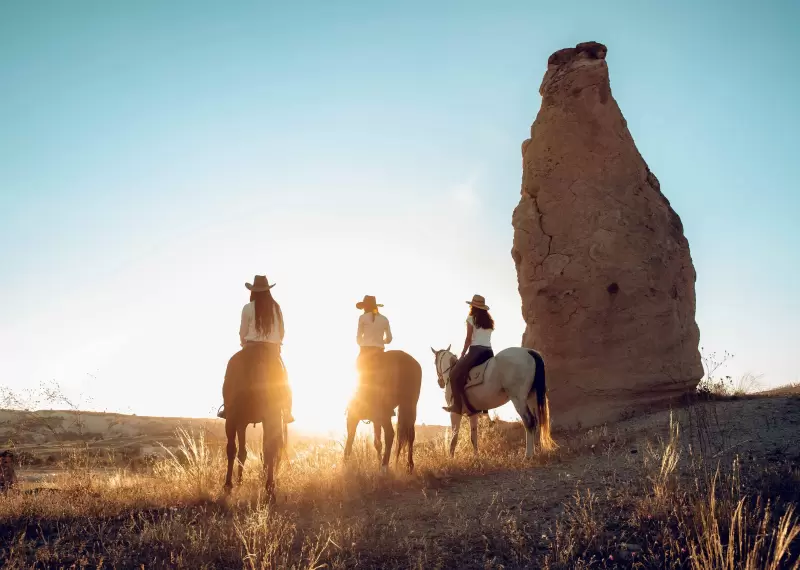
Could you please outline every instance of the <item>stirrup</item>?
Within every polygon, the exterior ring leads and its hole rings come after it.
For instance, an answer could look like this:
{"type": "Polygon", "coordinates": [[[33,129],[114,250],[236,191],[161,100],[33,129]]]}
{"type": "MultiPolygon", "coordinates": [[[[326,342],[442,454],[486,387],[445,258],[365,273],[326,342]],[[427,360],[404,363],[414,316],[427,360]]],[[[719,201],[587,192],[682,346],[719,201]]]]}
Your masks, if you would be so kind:
{"type": "Polygon", "coordinates": [[[220,406],[217,412],[217,417],[222,419],[226,419],[226,412],[224,408],[224,404],[220,406]]]}

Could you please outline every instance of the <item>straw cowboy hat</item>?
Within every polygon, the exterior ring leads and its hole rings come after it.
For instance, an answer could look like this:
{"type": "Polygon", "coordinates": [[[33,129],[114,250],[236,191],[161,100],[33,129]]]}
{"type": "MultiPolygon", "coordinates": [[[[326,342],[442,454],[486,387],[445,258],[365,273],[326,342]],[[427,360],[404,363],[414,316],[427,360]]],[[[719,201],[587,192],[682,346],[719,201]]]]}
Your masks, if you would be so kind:
{"type": "Polygon", "coordinates": [[[379,307],[383,307],[384,305],[376,303],[376,297],[369,295],[364,295],[363,301],[356,303],[356,308],[360,310],[365,309],[374,309],[379,307]]]}
{"type": "Polygon", "coordinates": [[[262,275],[256,275],[254,278],[253,283],[245,283],[245,287],[252,292],[256,293],[265,291],[269,290],[275,286],[275,284],[269,284],[266,276],[262,275]]]}
{"type": "Polygon", "coordinates": [[[466,301],[466,303],[476,308],[485,310],[489,310],[489,307],[485,303],[485,299],[483,296],[475,294],[471,301],[466,301]]]}

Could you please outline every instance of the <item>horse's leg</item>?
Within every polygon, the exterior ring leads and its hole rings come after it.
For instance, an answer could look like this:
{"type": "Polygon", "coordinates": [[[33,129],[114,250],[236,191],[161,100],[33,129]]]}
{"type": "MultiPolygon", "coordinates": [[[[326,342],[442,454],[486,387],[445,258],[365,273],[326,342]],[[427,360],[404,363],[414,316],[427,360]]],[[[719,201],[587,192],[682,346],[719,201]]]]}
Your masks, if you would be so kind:
{"type": "Polygon", "coordinates": [[[532,458],[534,451],[534,440],[535,420],[527,405],[527,398],[522,398],[512,397],[511,400],[522,421],[526,431],[526,458],[532,458]]]}
{"type": "Polygon", "coordinates": [[[479,418],[478,414],[474,414],[469,417],[470,427],[470,436],[474,454],[477,455],[478,453],[478,424],[479,418]]]}
{"type": "Polygon", "coordinates": [[[345,448],[344,453],[344,459],[347,460],[351,454],[354,440],[359,419],[352,414],[348,412],[347,419],[347,439],[345,448]]]}
{"type": "Polygon", "coordinates": [[[412,474],[414,469],[413,452],[413,448],[415,436],[414,430],[411,430],[410,434],[409,434],[407,442],[408,450],[408,472],[412,474]]]}
{"type": "Polygon", "coordinates": [[[380,424],[373,423],[374,431],[374,446],[377,452],[379,463],[382,459],[382,449],[381,432],[381,428],[380,424]]]}
{"type": "Polygon", "coordinates": [[[387,471],[395,434],[392,424],[391,417],[387,416],[382,427],[384,432],[385,440],[385,447],[383,457],[381,464],[381,471],[386,472],[387,471]]]}
{"type": "MultiPolygon", "coordinates": [[[[268,428],[266,421],[261,423],[264,429],[262,444],[262,449],[265,477],[265,488],[268,504],[274,504],[275,500],[274,470],[280,447],[274,436],[268,428]]],[[[280,426],[281,433],[282,438],[282,426],[280,426]]]]}
{"type": "Polygon", "coordinates": [[[455,452],[458,440],[458,437],[462,416],[460,413],[450,412],[451,422],[451,429],[450,456],[453,457],[455,452]]]}
{"type": "Polygon", "coordinates": [[[232,489],[233,485],[232,482],[233,464],[236,452],[236,430],[235,425],[231,419],[226,419],[225,427],[227,442],[226,452],[227,454],[227,468],[224,489],[228,492],[232,489]]]}
{"type": "Polygon", "coordinates": [[[238,427],[237,431],[238,441],[238,453],[237,457],[238,461],[237,476],[237,484],[241,485],[243,481],[243,468],[247,456],[246,441],[246,432],[247,424],[238,427]]]}

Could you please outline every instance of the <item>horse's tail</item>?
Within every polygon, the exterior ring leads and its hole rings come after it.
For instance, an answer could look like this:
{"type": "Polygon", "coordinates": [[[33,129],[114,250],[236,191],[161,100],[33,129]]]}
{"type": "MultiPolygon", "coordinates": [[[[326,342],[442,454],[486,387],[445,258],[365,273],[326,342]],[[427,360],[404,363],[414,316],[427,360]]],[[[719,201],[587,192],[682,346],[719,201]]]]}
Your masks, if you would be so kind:
{"type": "Polygon", "coordinates": [[[551,436],[551,424],[548,398],[546,385],[545,366],[542,356],[537,352],[533,350],[527,350],[535,362],[535,371],[532,389],[536,396],[536,404],[531,411],[532,411],[536,419],[537,427],[537,435],[540,447],[545,451],[549,451],[557,448],[558,446],[551,436]]]}
{"type": "Polygon", "coordinates": [[[280,449],[278,455],[276,463],[276,471],[279,466],[282,459],[289,460],[288,449],[288,426],[286,422],[282,419],[281,424],[281,428],[280,449]]]}
{"type": "Polygon", "coordinates": [[[398,460],[401,453],[407,445],[413,444],[415,438],[416,406],[410,402],[403,402],[398,407],[398,422],[397,427],[398,439],[398,443],[396,451],[396,460],[398,460]]]}
{"type": "MultiPolygon", "coordinates": [[[[398,388],[399,397],[397,431],[398,441],[395,462],[399,461],[400,454],[407,446],[412,449],[415,438],[415,426],[417,411],[417,406],[421,385],[421,368],[418,362],[408,355],[407,365],[401,366],[401,371],[399,376],[400,382],[398,388]]],[[[409,455],[409,467],[413,469],[413,458],[409,455]]]]}

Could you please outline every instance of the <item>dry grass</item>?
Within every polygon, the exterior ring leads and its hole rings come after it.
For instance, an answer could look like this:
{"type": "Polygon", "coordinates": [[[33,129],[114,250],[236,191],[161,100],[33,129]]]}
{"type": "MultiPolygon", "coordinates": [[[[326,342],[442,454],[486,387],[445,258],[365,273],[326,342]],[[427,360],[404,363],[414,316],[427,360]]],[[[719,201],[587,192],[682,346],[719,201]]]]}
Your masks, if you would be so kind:
{"type": "Polygon", "coordinates": [[[116,567],[121,568],[524,568],[649,568],[798,569],[798,522],[795,507],[800,491],[800,474],[794,462],[749,462],[743,467],[734,456],[705,457],[692,442],[707,439],[709,448],[722,447],[711,422],[693,424],[691,429],[712,431],[702,437],[681,429],[676,414],[661,434],[651,433],[650,441],[638,443],[637,434],[606,427],[558,437],[561,449],[528,462],[523,457],[524,434],[520,426],[482,421],[479,457],[472,456],[467,429],[462,435],[456,459],[448,459],[446,435],[417,446],[417,471],[409,476],[400,467],[383,476],[378,472],[376,455],[370,441],[358,440],[352,460],[343,466],[341,444],[309,445],[294,449],[278,474],[278,504],[272,508],[264,502],[258,454],[249,453],[243,486],[228,498],[220,493],[224,466],[223,450],[205,440],[201,433],[179,432],[180,447],[145,471],[93,472],[88,458],[79,459],[46,488],[18,490],[0,498],[0,556],[4,568],[116,567]],[[597,477],[568,483],[581,470],[597,477]],[[564,491],[563,499],[551,490],[564,491]]]}

